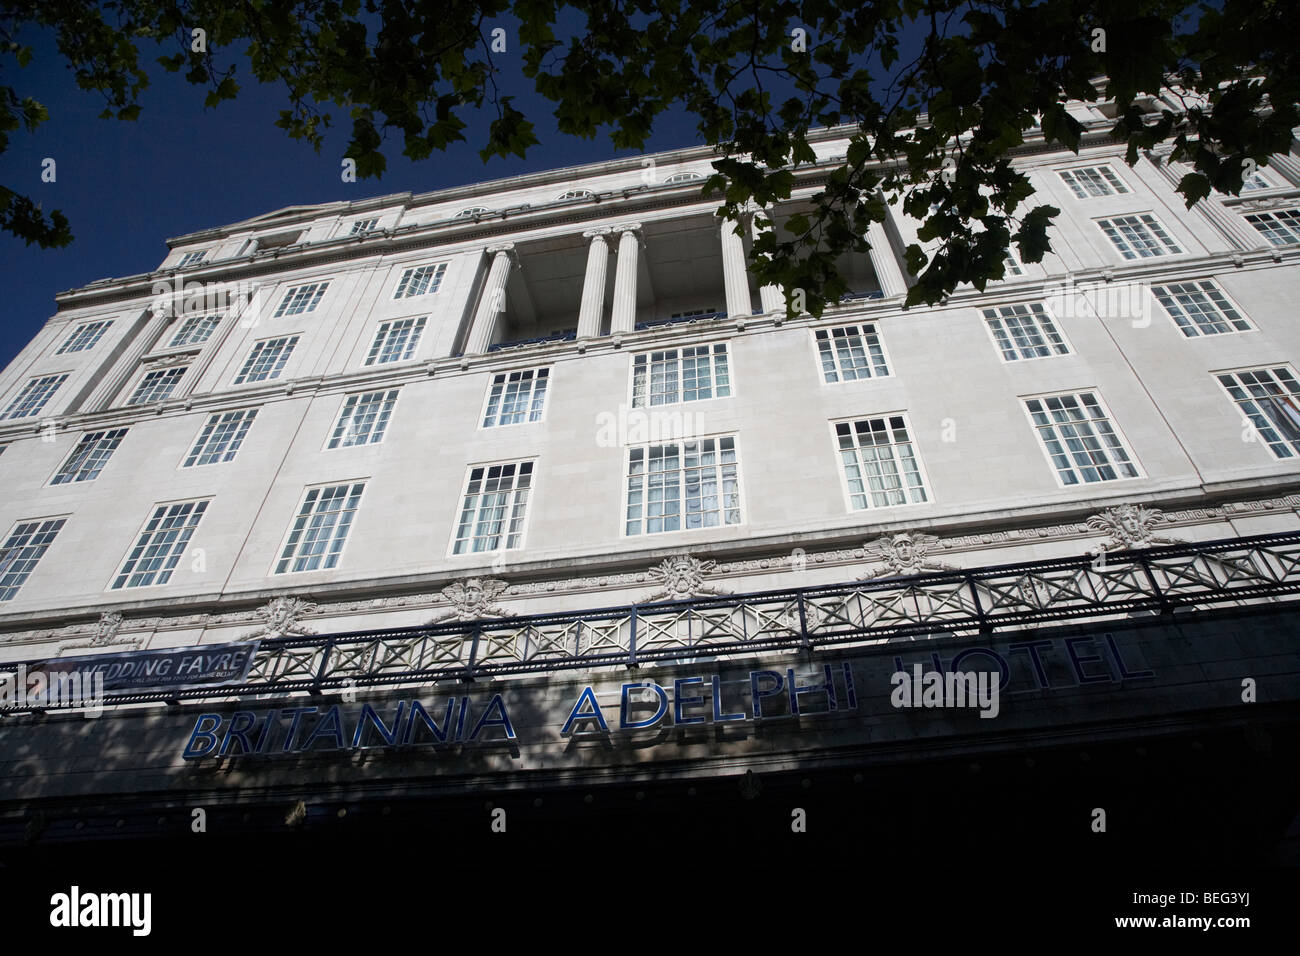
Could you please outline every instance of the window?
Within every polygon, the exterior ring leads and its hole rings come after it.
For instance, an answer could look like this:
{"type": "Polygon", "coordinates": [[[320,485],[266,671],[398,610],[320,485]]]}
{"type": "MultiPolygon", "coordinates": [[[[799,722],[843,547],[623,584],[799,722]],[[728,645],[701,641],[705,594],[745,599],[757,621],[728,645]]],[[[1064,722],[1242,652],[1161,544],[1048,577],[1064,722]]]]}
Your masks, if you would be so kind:
{"type": "Polygon", "coordinates": [[[1108,165],[1094,166],[1058,171],[1061,177],[1079,199],[1129,193],[1129,191],[1119,179],[1108,165]]]}
{"type": "Polygon", "coordinates": [[[1226,299],[1216,283],[1206,280],[1153,287],[1153,292],[1160,303],[1176,323],[1185,336],[1192,337],[1250,330],[1251,326],[1226,299]]]}
{"type": "Polygon", "coordinates": [[[257,414],[257,409],[244,409],[210,414],[194,445],[183,463],[182,468],[222,463],[233,460],[257,414]]]}
{"type": "Polygon", "coordinates": [[[1276,211],[1245,215],[1246,221],[1252,224],[1272,245],[1279,246],[1300,242],[1300,209],[1285,209],[1276,211]]]}
{"type": "Polygon", "coordinates": [[[591,191],[584,189],[568,190],[557,197],[557,201],[575,200],[589,198],[593,195],[591,191]]]}
{"type": "Polygon", "coordinates": [[[471,467],[453,545],[453,554],[473,553],[521,547],[534,462],[524,461],[471,467]]]}
{"type": "Polygon", "coordinates": [[[1293,458],[1300,454],[1300,384],[1288,367],[1270,367],[1219,373],[1217,378],[1276,458],[1293,458]]]}
{"type": "Polygon", "coordinates": [[[1242,185],[1241,192],[1245,192],[1263,190],[1274,188],[1273,184],[1267,179],[1263,173],[1257,170],[1254,174],[1244,180],[1242,185]]]}
{"type": "Polygon", "coordinates": [[[172,393],[187,369],[187,365],[147,371],[125,405],[139,405],[166,400],[172,393]]]}
{"type": "Polygon", "coordinates": [[[446,268],[446,263],[436,263],[407,269],[403,272],[397,288],[393,298],[397,299],[435,293],[439,287],[446,268]]]}
{"type": "Polygon", "coordinates": [[[882,417],[835,423],[835,434],[849,493],[852,508],[859,509],[921,503],[929,500],[918,457],[909,434],[903,415],[889,415],[882,417]]]}
{"type": "Polygon", "coordinates": [[[625,529],[628,536],[740,524],[742,519],[735,437],[729,436],[629,448],[626,519],[625,529]]]}
{"type": "Polygon", "coordinates": [[[702,174],[695,172],[686,171],[672,174],[665,179],[665,184],[677,184],[700,180],[704,178],[702,174]]]}
{"type": "Polygon", "coordinates": [[[187,317],[180,327],[170,343],[169,348],[173,348],[204,343],[208,340],[220,322],[222,317],[219,313],[211,315],[195,315],[187,317]]]}
{"type": "Polygon", "coordinates": [[[367,366],[406,360],[412,356],[417,348],[422,331],[425,325],[426,317],[420,317],[385,322],[380,325],[373,343],[364,363],[367,366]]]}
{"type": "Polygon", "coordinates": [[[1026,399],[1025,404],[1038,435],[1063,485],[1071,485],[1140,477],[1129,453],[1094,393],[1083,392],[1026,399]]]}
{"type": "Polygon", "coordinates": [[[51,480],[51,485],[92,480],[97,477],[127,432],[126,427],[111,430],[88,433],[83,436],[59,470],[51,480]]]}
{"type": "Polygon", "coordinates": [[[348,395],[327,447],[331,449],[381,442],[397,398],[398,389],[348,395]]]}
{"type": "Polygon", "coordinates": [[[889,368],[875,326],[871,324],[816,330],[815,335],[825,381],[831,383],[890,375],[889,368]]]}
{"type": "Polygon", "coordinates": [[[457,213],[455,218],[470,218],[485,214],[491,211],[488,207],[478,206],[472,206],[461,210],[457,213]]]}
{"type": "Polygon", "coordinates": [[[549,379],[549,369],[544,368],[494,374],[490,388],[482,428],[538,421],[542,418],[549,379]]]}
{"type": "Polygon", "coordinates": [[[184,254],[178,264],[178,268],[183,268],[197,264],[203,261],[206,255],[206,250],[191,252],[184,254]]]}
{"type": "Polygon", "coordinates": [[[111,586],[115,589],[162,585],[168,583],[206,509],[208,500],[157,505],[111,586]]]}
{"type": "Polygon", "coordinates": [[[79,325],[54,354],[72,353],[90,349],[97,343],[112,321],[100,321],[79,325]]]}
{"type": "Polygon", "coordinates": [[[726,343],[638,354],[634,357],[633,374],[633,407],[643,407],[706,399],[727,397],[731,394],[726,343]]]}
{"type": "Polygon", "coordinates": [[[1154,257],[1180,253],[1180,249],[1151,214],[1141,214],[1098,220],[1098,225],[1126,260],[1154,257]]]}
{"type": "Polygon", "coordinates": [[[255,345],[234,383],[255,382],[277,378],[287,362],[300,336],[292,336],[259,341],[255,345]]]}
{"type": "Polygon", "coordinates": [[[319,282],[289,288],[276,311],[272,317],[276,318],[286,315],[296,315],[313,311],[323,296],[328,286],[329,282],[319,282]]]}
{"type": "Polygon", "coordinates": [[[0,420],[37,416],[64,381],[68,378],[68,373],[56,375],[50,375],[32,379],[28,382],[0,416],[0,420]]]}
{"type": "Polygon", "coordinates": [[[12,600],[26,581],[66,522],[65,518],[24,521],[18,524],[0,549],[0,601],[12,600]]]}
{"type": "Polygon", "coordinates": [[[1020,276],[1024,274],[1023,268],[1013,252],[1004,259],[1004,278],[1014,276],[1020,276]]]}
{"type": "Polygon", "coordinates": [[[681,319],[699,317],[713,316],[721,314],[715,308],[711,307],[694,309],[671,313],[670,319],[681,319]]]}
{"type": "Polygon", "coordinates": [[[349,231],[349,235],[355,235],[372,231],[377,227],[378,221],[378,217],[358,220],[353,222],[349,231]]]}
{"type": "Polygon", "coordinates": [[[363,482],[308,489],[277,565],[275,573],[308,571],[335,568],[346,540],[364,488],[363,482]]]}
{"type": "Polygon", "coordinates": [[[1012,361],[1068,354],[1070,350],[1049,314],[1040,303],[983,309],[983,314],[1005,361],[1012,361]]]}

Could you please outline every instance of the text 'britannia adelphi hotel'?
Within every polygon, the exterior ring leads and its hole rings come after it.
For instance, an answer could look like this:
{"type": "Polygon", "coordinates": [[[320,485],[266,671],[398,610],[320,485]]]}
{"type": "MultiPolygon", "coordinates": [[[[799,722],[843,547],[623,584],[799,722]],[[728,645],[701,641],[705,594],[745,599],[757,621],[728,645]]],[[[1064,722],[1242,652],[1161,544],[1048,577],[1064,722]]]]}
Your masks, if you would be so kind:
{"type": "Polygon", "coordinates": [[[1075,106],[1089,130],[1078,155],[1029,144],[1016,155],[1042,200],[1061,209],[1043,264],[1008,261],[1006,279],[906,312],[902,253],[917,225],[897,214],[868,234],[872,252],[840,261],[853,293],[817,318],[787,318],[782,291],[757,285],[745,267],[755,232],[801,211],[845,153],[843,133],[825,132],[790,201],[727,224],[700,190],[712,153],[693,148],[413,196],[299,206],[176,239],[157,270],[61,293],[56,314],[0,376],[0,652],[9,669],[103,656],[107,707],[94,736],[58,707],[17,706],[0,723],[4,808],[12,835],[40,808],[51,840],[90,792],[119,819],[133,806],[157,812],[207,793],[210,805],[346,801],[351,772],[382,796],[515,790],[715,780],[738,800],[736,776],[845,772],[847,781],[923,739],[933,752],[1003,752],[1086,724],[1099,741],[1158,717],[1168,733],[1249,726],[1242,679],[1271,682],[1272,701],[1297,699],[1295,665],[1283,666],[1300,501],[1300,328],[1292,309],[1300,278],[1300,158],[1277,155],[1234,197],[1215,194],[1189,212],[1173,188],[1184,172],[1149,155],[1128,167],[1103,107],[1075,106]],[[956,710],[925,716],[890,703],[890,673],[913,668],[993,672],[1002,693],[998,720],[956,710]],[[81,759],[120,743],[112,768],[81,759]]]}

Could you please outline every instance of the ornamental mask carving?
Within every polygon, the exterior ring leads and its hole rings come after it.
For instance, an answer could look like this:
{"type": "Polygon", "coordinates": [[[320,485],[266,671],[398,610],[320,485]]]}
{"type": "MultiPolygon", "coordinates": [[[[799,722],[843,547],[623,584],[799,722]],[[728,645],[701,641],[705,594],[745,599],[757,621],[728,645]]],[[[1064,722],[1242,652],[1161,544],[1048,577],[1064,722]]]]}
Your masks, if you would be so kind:
{"type": "Polygon", "coordinates": [[[434,624],[449,620],[467,621],[484,618],[515,616],[513,612],[494,603],[495,599],[509,589],[509,583],[500,579],[471,577],[462,581],[454,582],[441,590],[441,594],[452,606],[425,623],[434,624]]]}
{"type": "Polygon", "coordinates": [[[902,532],[891,536],[885,536],[863,544],[868,560],[881,561],[882,567],[862,576],[863,580],[883,577],[912,575],[935,570],[954,570],[952,566],[927,557],[940,539],[930,534],[902,532]]]}
{"type": "Polygon", "coordinates": [[[1097,546],[1098,551],[1122,550],[1149,546],[1155,544],[1177,544],[1177,540],[1156,534],[1154,529],[1168,520],[1160,509],[1148,508],[1139,505],[1125,504],[1108,508],[1087,520],[1087,527],[1092,532],[1105,535],[1106,539],[1097,546]]]}
{"type": "Polygon", "coordinates": [[[113,611],[111,612],[102,612],[100,617],[84,640],[60,644],[60,651],[75,649],[110,647],[136,648],[141,643],[139,639],[131,639],[117,636],[124,620],[121,613],[113,611]]]}
{"type": "Polygon", "coordinates": [[[294,597],[280,596],[271,599],[255,612],[263,620],[263,626],[246,637],[263,637],[303,636],[314,634],[314,630],[301,623],[302,618],[314,612],[318,608],[315,603],[294,597]]]}
{"type": "Polygon", "coordinates": [[[659,585],[659,590],[645,600],[651,601],[668,600],[683,600],[694,597],[719,595],[726,592],[705,582],[704,577],[713,572],[716,566],[716,560],[700,560],[688,555],[677,555],[666,559],[648,571],[648,575],[655,584],[659,585]]]}

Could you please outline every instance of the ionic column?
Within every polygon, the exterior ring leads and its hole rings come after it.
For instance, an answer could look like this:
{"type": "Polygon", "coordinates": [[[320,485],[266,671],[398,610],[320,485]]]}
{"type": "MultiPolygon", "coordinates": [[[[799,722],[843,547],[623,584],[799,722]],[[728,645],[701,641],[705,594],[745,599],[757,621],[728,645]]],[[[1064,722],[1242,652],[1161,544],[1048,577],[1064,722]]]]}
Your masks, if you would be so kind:
{"type": "Polygon", "coordinates": [[[582,237],[590,239],[589,250],[578,321],[578,338],[597,337],[601,332],[608,257],[610,251],[605,237],[609,229],[598,229],[584,232],[582,237]]]}
{"type": "Polygon", "coordinates": [[[736,223],[728,219],[721,218],[720,232],[726,306],[729,317],[749,317],[752,313],[752,303],[750,295],[745,254],[743,242],[736,223]]]}
{"type": "Polygon", "coordinates": [[[478,305],[465,349],[465,354],[484,354],[492,342],[499,316],[505,311],[505,298],[512,265],[513,242],[489,247],[484,251],[492,257],[490,269],[478,305]]]}
{"type": "Polygon", "coordinates": [[[630,223],[614,228],[620,235],[617,253],[614,299],[611,320],[611,333],[632,332],[635,326],[637,303],[638,238],[636,234],[640,227],[640,223],[630,223]]]}
{"type": "Polygon", "coordinates": [[[873,222],[868,227],[866,238],[870,246],[869,257],[884,298],[890,298],[906,294],[907,284],[894,252],[883,223],[873,222]]]}
{"type": "MultiPolygon", "coordinates": [[[[775,285],[764,285],[759,288],[760,306],[764,314],[785,311],[784,297],[780,288],[775,285]]],[[[754,213],[751,222],[751,230],[752,238],[756,242],[762,232],[771,229],[772,225],[770,219],[765,211],[758,208],[754,213]]]]}

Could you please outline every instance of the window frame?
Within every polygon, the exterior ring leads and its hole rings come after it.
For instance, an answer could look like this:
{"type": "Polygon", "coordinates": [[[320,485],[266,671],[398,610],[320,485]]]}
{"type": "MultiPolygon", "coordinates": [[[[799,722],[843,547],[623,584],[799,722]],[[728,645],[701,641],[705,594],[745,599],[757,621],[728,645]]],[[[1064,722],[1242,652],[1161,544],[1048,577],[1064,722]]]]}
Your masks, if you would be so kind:
{"type": "MultiPolygon", "coordinates": [[[[1258,330],[1257,326],[1253,323],[1238,304],[1230,298],[1222,286],[1214,277],[1180,279],[1151,285],[1150,289],[1152,297],[1165,313],[1169,321],[1184,340],[1214,339],[1222,335],[1240,334],[1258,330]],[[1232,327],[1222,332],[1204,332],[1196,322],[1192,321],[1193,335],[1188,333],[1169,309],[1161,300],[1158,290],[1189,284],[1200,286],[1206,283],[1210,284],[1237,315],[1239,321],[1246,322],[1247,328],[1241,329],[1232,327]]],[[[1231,326],[1233,321],[1225,315],[1222,321],[1231,326]]]]}
{"type": "MultiPolygon", "coordinates": [[[[304,574],[328,571],[337,571],[340,566],[356,525],[357,517],[365,500],[365,493],[371,482],[372,477],[366,477],[309,484],[304,487],[291,514],[288,525],[272,560],[269,577],[277,578],[282,575],[304,574]],[[298,551],[302,544],[302,538],[292,544],[295,553],[285,556],[295,535],[295,526],[300,518],[309,519],[318,513],[314,510],[305,516],[302,511],[311,493],[339,487],[346,487],[345,497],[349,499],[356,495],[356,505],[349,520],[346,534],[334,557],[334,563],[328,567],[320,566],[295,570],[291,565],[303,556],[298,551]],[[278,568],[286,561],[290,566],[282,570],[278,568]],[[353,491],[360,484],[360,492],[353,491]]],[[[330,544],[337,536],[337,522],[331,531],[330,544]]],[[[308,529],[305,522],[299,533],[308,529]]],[[[321,557],[328,557],[328,551],[321,557]]]]}
{"type": "Polygon", "coordinates": [[[69,378],[71,372],[55,372],[29,377],[0,412],[0,422],[39,419],[42,413],[69,378]],[[48,380],[57,380],[45,396],[44,400],[30,412],[20,416],[10,414],[29,388],[39,382],[48,380]]]}
{"type": "Polygon", "coordinates": [[[282,335],[277,335],[270,338],[255,340],[231,383],[231,387],[248,384],[255,385],[278,380],[291,359],[301,337],[301,332],[282,335]],[[274,373],[261,378],[251,380],[246,377],[247,373],[251,370],[259,353],[259,348],[266,343],[282,340],[287,343],[287,351],[282,362],[273,371],[274,373]]]}
{"type": "Polygon", "coordinates": [[[1053,314],[1044,301],[1037,299],[1026,301],[998,305],[978,307],[981,320],[999,358],[1003,365],[1014,365],[1019,363],[1066,357],[1078,354],[1062,328],[1057,317],[1053,314]],[[993,320],[985,314],[989,311],[997,311],[996,320],[1005,324],[1006,317],[1001,314],[1001,309],[1012,308],[1022,305],[1029,309],[1030,316],[1034,315],[1034,306],[1039,306],[1066,348],[1065,352],[1056,352],[1043,356],[1024,356],[1018,355],[1012,358],[1007,357],[997,339],[997,335],[991,324],[993,320]]]}
{"type": "Polygon", "coordinates": [[[401,301],[437,295],[442,288],[444,279],[448,270],[448,260],[443,259],[414,265],[398,267],[398,280],[390,301],[401,301]],[[430,269],[435,270],[430,276],[423,291],[412,293],[408,290],[416,272],[422,269],[430,269]],[[432,289],[427,287],[433,285],[432,289]]]}
{"type": "Polygon", "coordinates": [[[200,424],[199,429],[183,455],[177,470],[211,467],[229,463],[235,459],[262,408],[254,406],[210,412],[200,424]],[[218,461],[203,462],[196,460],[191,464],[189,459],[201,457],[198,453],[202,442],[206,452],[206,444],[212,435],[206,434],[209,428],[215,429],[223,423],[219,419],[239,413],[242,417],[238,421],[239,429],[236,438],[232,438],[225,449],[221,452],[222,458],[218,461]],[[235,443],[234,452],[228,450],[231,442],[235,443]]]}
{"type": "MultiPolygon", "coordinates": [[[[909,414],[904,410],[896,409],[891,411],[857,414],[828,420],[828,425],[832,458],[839,480],[843,502],[847,515],[865,515],[887,510],[934,505],[936,498],[935,489],[924,460],[917,433],[914,429],[909,414]],[[900,504],[873,505],[869,503],[870,490],[866,489],[868,504],[862,508],[855,507],[853,500],[853,494],[842,457],[837,426],[847,424],[851,429],[856,422],[878,419],[885,421],[889,428],[889,419],[894,417],[901,418],[914,454],[918,474],[927,497],[925,501],[906,501],[900,504]]],[[[855,449],[860,453],[861,447],[855,440],[855,449]]],[[[891,440],[891,448],[896,447],[891,440]]]]}
{"type": "Polygon", "coordinates": [[[1074,200],[1079,202],[1133,195],[1134,191],[1124,180],[1109,161],[1101,161],[1055,169],[1059,178],[1074,200]],[[1095,195],[1091,194],[1085,187],[1085,195],[1080,196],[1073,183],[1065,177],[1067,173],[1076,178],[1081,171],[1106,170],[1115,182],[1119,184],[1119,189],[1115,190],[1112,184],[1103,173],[1098,173],[1110,191],[1095,195]]]}
{"type": "Polygon", "coordinates": [[[178,262],[176,268],[181,269],[196,265],[205,261],[209,249],[186,252],[178,262]]]}
{"type": "Polygon", "coordinates": [[[271,318],[293,317],[314,313],[331,285],[333,277],[326,279],[304,281],[287,287],[280,299],[279,304],[272,313],[271,318]],[[320,287],[311,294],[310,302],[303,308],[295,311],[288,311],[288,304],[298,290],[314,286],[320,287]]]}
{"type": "MultiPolygon", "coordinates": [[[[11,524],[8,532],[0,542],[0,606],[18,597],[22,589],[28,582],[66,525],[71,515],[64,514],[18,519],[11,524]],[[38,525],[33,535],[42,533],[41,526],[54,522],[58,523],[42,550],[17,584],[4,585],[4,580],[18,559],[6,566],[4,562],[5,552],[14,546],[10,543],[23,525],[38,525]],[[13,588],[13,593],[4,597],[4,592],[13,588]]],[[[30,544],[17,546],[20,550],[31,546],[30,544]]]]}
{"type": "Polygon", "coordinates": [[[1300,206],[1281,207],[1258,210],[1243,210],[1243,220],[1250,227],[1266,242],[1269,248],[1283,248],[1300,244],[1300,206]],[[1282,243],[1275,243],[1257,224],[1250,221],[1252,216],[1259,217],[1268,216],[1276,223],[1280,223],[1295,237],[1292,242],[1282,243]],[[1295,218],[1279,219],[1281,213],[1293,213],[1295,218]]]}
{"type": "MultiPolygon", "coordinates": [[[[469,463],[466,467],[452,515],[451,529],[446,556],[452,559],[503,554],[509,552],[522,552],[527,546],[538,485],[539,455],[524,456],[469,463]],[[530,465],[529,476],[528,496],[525,502],[523,518],[518,534],[519,542],[516,547],[500,547],[489,550],[456,552],[461,521],[474,470],[480,468],[486,471],[494,467],[511,465],[516,467],[514,482],[517,483],[522,465],[530,465]]],[[[508,541],[510,516],[506,516],[504,523],[505,530],[498,536],[508,541]]],[[[520,489],[512,486],[510,506],[515,506],[514,496],[520,489]]],[[[476,504],[475,515],[475,525],[481,513],[480,506],[476,504]]],[[[470,537],[466,539],[472,544],[474,537],[472,524],[470,537]]]]}
{"type": "MultiPolygon", "coordinates": [[[[1275,370],[1280,368],[1288,371],[1294,380],[1300,383],[1300,376],[1291,362],[1277,362],[1261,365],[1255,365],[1213,370],[1209,373],[1238,416],[1239,422],[1244,419],[1249,422],[1250,418],[1218,376],[1225,375],[1236,376],[1244,372],[1256,372],[1265,371],[1269,373],[1270,377],[1276,380],[1275,370]]],[[[1279,438],[1288,443],[1293,453],[1290,457],[1279,456],[1272,448],[1269,442],[1261,432],[1258,426],[1250,422],[1256,433],[1258,443],[1264,446],[1273,462],[1293,462],[1300,461],[1300,441],[1295,445],[1290,445],[1290,440],[1279,434],[1279,438]]],[[[1276,424],[1270,422],[1277,431],[1276,424]]]]}
{"type": "MultiPolygon", "coordinates": [[[[834,388],[842,385],[896,378],[892,355],[887,349],[877,321],[865,320],[851,323],[837,323],[811,328],[810,333],[814,363],[818,381],[821,386],[834,388]],[[861,336],[866,325],[871,327],[885,367],[884,374],[877,374],[873,364],[870,368],[870,375],[849,379],[844,378],[838,352],[834,350],[832,333],[837,329],[856,329],[861,336]],[[818,337],[818,332],[825,332],[832,349],[832,358],[836,368],[837,381],[827,381],[822,351],[818,337]]],[[[866,354],[870,357],[870,351],[868,347],[866,354]]]]}
{"type": "Polygon", "coordinates": [[[399,401],[400,385],[344,392],[321,451],[326,452],[382,444],[395,415],[396,406],[399,401]],[[358,405],[360,398],[369,395],[381,395],[380,408],[371,424],[366,441],[347,444],[333,444],[336,435],[343,424],[342,418],[350,400],[356,399],[358,405]],[[383,421],[379,439],[373,439],[374,430],[382,415],[383,421]]]}
{"type": "Polygon", "coordinates": [[[110,577],[106,591],[133,591],[138,589],[163,587],[171,583],[173,575],[187,551],[213,500],[212,496],[155,502],[150,508],[145,520],[139,525],[125,554],[110,577]],[[160,532],[149,528],[151,524],[171,517],[165,510],[184,505],[194,506],[185,517],[186,521],[176,538],[168,544],[168,551],[161,567],[147,573],[154,575],[153,580],[140,584],[130,584],[130,579],[140,573],[139,564],[153,544],[152,538],[160,532]],[[160,575],[166,575],[164,580],[157,580],[160,575]],[[145,534],[151,537],[145,542],[145,534]]]}
{"type": "Polygon", "coordinates": [[[210,313],[199,312],[192,315],[185,316],[170,339],[166,350],[189,348],[199,348],[207,343],[225,318],[225,314],[220,312],[210,313]],[[198,340],[190,339],[184,342],[180,341],[182,334],[188,330],[192,336],[194,329],[198,328],[200,323],[209,320],[213,320],[204,338],[198,340]]]}
{"type": "Polygon", "coordinates": [[[91,350],[99,343],[114,320],[93,320],[77,323],[53,354],[57,355],[78,353],[91,350]],[[87,330],[95,330],[90,333],[90,341],[75,348],[70,348],[76,338],[87,330]]]}
{"type": "MultiPolygon", "coordinates": [[[[748,499],[743,463],[742,444],[738,428],[732,431],[711,433],[690,438],[664,439],[655,442],[625,443],[619,446],[622,470],[619,521],[619,541],[636,541],[655,540],[667,535],[694,534],[748,528],[748,499]],[[670,445],[682,445],[712,440],[718,442],[728,438],[732,439],[735,458],[737,507],[740,517],[738,522],[729,524],[724,519],[727,508],[721,507],[721,492],[718,512],[723,519],[718,524],[696,528],[685,527],[685,506],[686,498],[684,482],[678,500],[683,509],[678,512],[681,526],[671,530],[649,531],[644,528],[651,517],[645,512],[648,501],[648,483],[642,490],[642,513],[639,520],[644,529],[633,534],[627,530],[632,476],[631,470],[632,452],[640,449],[644,454],[644,461],[648,463],[650,449],[670,445]]],[[[722,454],[720,446],[714,454],[722,454]]],[[[642,474],[649,475],[648,469],[642,474]]]]}
{"type": "Polygon", "coordinates": [[[1094,218],[1092,221],[1108,244],[1110,249],[1118,255],[1123,263],[1133,263],[1186,255],[1189,250],[1174,237],[1171,232],[1151,210],[1138,212],[1120,213],[1094,218]],[[1162,243],[1163,251],[1156,255],[1143,256],[1136,253],[1129,258],[1107,232],[1102,223],[1115,223],[1119,220],[1129,218],[1138,219],[1143,226],[1151,230],[1153,239],[1160,243],[1159,237],[1155,233],[1156,228],[1167,238],[1168,244],[1162,243]],[[1150,218],[1150,223],[1142,221],[1144,217],[1150,218]]]}
{"type": "MultiPolygon", "coordinates": [[[[491,370],[487,372],[488,380],[477,421],[477,431],[484,431],[533,425],[545,424],[550,401],[555,366],[551,364],[543,364],[504,370],[491,370]],[[545,373],[546,386],[539,417],[534,420],[530,418],[518,422],[486,424],[486,419],[491,403],[495,380],[499,376],[504,376],[506,380],[502,385],[509,385],[509,375],[533,372],[533,383],[529,392],[529,406],[531,415],[531,405],[537,389],[540,373],[545,373]]],[[[500,419],[500,409],[496,415],[500,419]]]]}
{"type": "Polygon", "coordinates": [[[399,318],[383,319],[374,326],[374,331],[366,348],[361,365],[362,368],[378,368],[416,360],[418,351],[423,339],[423,333],[428,324],[428,314],[416,316],[407,316],[399,318]],[[403,322],[412,322],[407,344],[403,351],[405,355],[386,361],[379,361],[383,351],[380,342],[380,336],[391,332],[392,327],[403,322]]]}
{"type": "Polygon", "coordinates": [[[628,385],[625,395],[628,410],[643,410],[648,412],[654,409],[735,398],[737,394],[737,384],[734,368],[731,339],[709,339],[709,340],[638,350],[628,355],[629,368],[628,385]],[[653,364],[652,356],[656,353],[676,352],[678,365],[676,394],[680,396],[684,393],[680,353],[683,349],[704,348],[708,350],[711,390],[715,393],[707,398],[686,399],[679,397],[676,401],[657,404],[649,404],[653,364]],[[646,405],[637,405],[636,398],[637,358],[646,356],[646,405]],[[723,354],[726,358],[728,395],[718,396],[716,346],[723,346],[723,354]]]}
{"type": "Polygon", "coordinates": [[[129,426],[85,431],[45,484],[50,487],[75,484],[96,479],[106,468],[129,431],[129,426]],[[116,438],[108,452],[99,463],[97,470],[88,478],[75,477],[83,472],[86,461],[81,462],[68,478],[62,481],[55,480],[62,475],[87,439],[93,436],[98,436],[94,444],[87,451],[86,460],[92,458],[99,446],[104,440],[116,434],[116,438]]]}
{"type": "MultiPolygon", "coordinates": [[[[1020,395],[1016,397],[1029,425],[1033,437],[1045,459],[1049,469],[1060,490],[1073,490],[1098,486],[1106,486],[1119,482],[1140,480],[1148,477],[1135,451],[1134,447],[1112,412],[1097,386],[1081,386],[1077,388],[1020,395]],[[1125,476],[1089,483],[1080,474],[1080,480],[1074,484],[1064,482],[1028,405],[1030,400],[1069,396],[1076,398],[1085,393],[1089,393],[1101,409],[1112,430],[1129,456],[1129,462],[1138,473],[1133,476],[1125,476]]],[[[1071,459],[1071,468],[1079,471],[1079,466],[1071,459]]],[[[1113,468],[1115,463],[1107,461],[1113,468]]]]}

